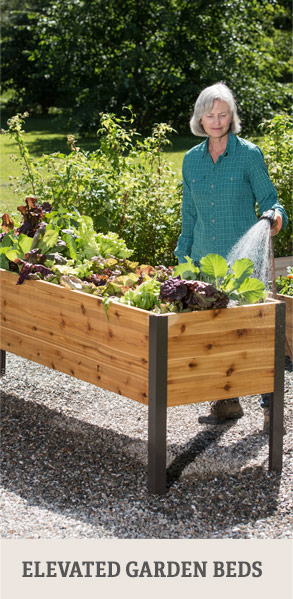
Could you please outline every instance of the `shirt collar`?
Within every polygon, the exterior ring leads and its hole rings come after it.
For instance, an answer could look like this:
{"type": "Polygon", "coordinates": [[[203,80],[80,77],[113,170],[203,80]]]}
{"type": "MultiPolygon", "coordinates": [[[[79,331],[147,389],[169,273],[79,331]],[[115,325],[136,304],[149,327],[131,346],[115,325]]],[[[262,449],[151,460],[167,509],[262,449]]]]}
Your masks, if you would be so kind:
{"type": "MultiPolygon", "coordinates": [[[[236,149],[237,139],[236,135],[231,132],[229,132],[227,144],[225,151],[223,154],[223,156],[230,154],[232,155],[235,153],[236,149]]],[[[208,138],[203,142],[202,153],[202,158],[206,157],[208,153],[208,138]]]]}

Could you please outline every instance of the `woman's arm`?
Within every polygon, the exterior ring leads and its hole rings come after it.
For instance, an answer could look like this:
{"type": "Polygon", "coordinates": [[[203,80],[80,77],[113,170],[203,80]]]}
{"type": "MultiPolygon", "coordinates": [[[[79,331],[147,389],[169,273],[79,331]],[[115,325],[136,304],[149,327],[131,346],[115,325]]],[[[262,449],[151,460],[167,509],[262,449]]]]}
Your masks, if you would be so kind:
{"type": "Polygon", "coordinates": [[[181,233],[178,240],[177,246],[174,252],[177,258],[179,263],[185,263],[185,256],[191,256],[191,251],[193,242],[194,228],[197,218],[194,202],[192,198],[189,181],[187,159],[185,155],[183,162],[182,170],[183,180],[183,185],[182,216],[182,222],[181,233]]]}
{"type": "Polygon", "coordinates": [[[258,205],[260,214],[268,210],[273,209],[276,211],[274,224],[271,231],[272,235],[276,235],[280,230],[285,228],[288,223],[288,217],[284,208],[277,199],[277,192],[273,184],[270,179],[268,171],[262,152],[258,146],[254,146],[249,149],[247,165],[249,181],[258,205]]]}

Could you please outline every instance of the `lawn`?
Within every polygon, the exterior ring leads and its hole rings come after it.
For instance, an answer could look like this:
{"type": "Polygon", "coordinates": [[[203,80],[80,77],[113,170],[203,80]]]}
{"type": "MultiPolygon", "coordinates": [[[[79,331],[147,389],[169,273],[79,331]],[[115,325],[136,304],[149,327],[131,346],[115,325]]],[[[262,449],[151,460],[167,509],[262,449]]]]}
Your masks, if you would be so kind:
{"type": "MultiPolygon", "coordinates": [[[[25,132],[25,141],[31,157],[37,160],[44,154],[58,152],[69,153],[69,148],[67,141],[67,135],[74,133],[67,128],[65,120],[58,116],[50,115],[45,117],[37,116],[31,116],[25,120],[24,128],[25,132]]],[[[5,212],[12,214],[24,199],[14,192],[11,184],[14,178],[21,176],[23,166],[16,143],[9,135],[2,133],[0,137],[1,165],[1,176],[0,180],[1,188],[0,209],[2,214],[5,212]]],[[[189,149],[199,141],[191,135],[182,136],[175,134],[171,138],[172,146],[167,146],[165,154],[178,176],[181,177],[181,169],[183,157],[187,150],[189,149]]],[[[78,144],[83,150],[93,151],[97,146],[97,137],[81,136],[77,134],[78,144]]],[[[7,116],[4,109],[2,116],[2,128],[7,129],[7,116]]]]}

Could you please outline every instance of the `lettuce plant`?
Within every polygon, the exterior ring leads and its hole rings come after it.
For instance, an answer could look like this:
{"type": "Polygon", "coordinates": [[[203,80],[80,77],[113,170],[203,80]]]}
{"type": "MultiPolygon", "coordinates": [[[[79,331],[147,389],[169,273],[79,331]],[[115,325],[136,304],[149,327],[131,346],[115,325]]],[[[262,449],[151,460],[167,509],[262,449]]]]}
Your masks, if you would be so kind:
{"type": "Polygon", "coordinates": [[[235,261],[231,268],[223,257],[217,254],[210,253],[201,259],[199,268],[193,264],[191,258],[185,256],[186,262],[175,267],[175,275],[179,275],[183,278],[191,280],[198,278],[214,285],[216,289],[225,293],[232,300],[237,301],[238,304],[245,303],[255,303],[265,298],[265,285],[258,279],[251,277],[254,267],[253,263],[249,258],[244,258],[235,261]]]}
{"type": "Polygon", "coordinates": [[[24,233],[23,225],[16,227],[8,214],[2,217],[2,233],[0,237],[0,266],[8,270],[13,270],[19,273],[18,285],[29,279],[41,279],[73,289],[95,294],[105,299],[105,307],[112,300],[160,313],[226,308],[230,300],[235,300],[237,304],[256,302],[264,298],[265,288],[262,282],[252,277],[253,263],[248,259],[237,260],[230,269],[224,258],[216,254],[209,254],[201,259],[199,266],[194,265],[190,257],[186,257],[186,262],[175,267],[155,266],[143,264],[129,260],[132,252],[118,234],[111,232],[107,234],[95,231],[91,217],[80,215],[77,210],[67,213],[62,209],[58,212],[53,210],[48,202],[43,208],[36,198],[26,198],[26,205],[19,208],[28,234],[24,233]]]}

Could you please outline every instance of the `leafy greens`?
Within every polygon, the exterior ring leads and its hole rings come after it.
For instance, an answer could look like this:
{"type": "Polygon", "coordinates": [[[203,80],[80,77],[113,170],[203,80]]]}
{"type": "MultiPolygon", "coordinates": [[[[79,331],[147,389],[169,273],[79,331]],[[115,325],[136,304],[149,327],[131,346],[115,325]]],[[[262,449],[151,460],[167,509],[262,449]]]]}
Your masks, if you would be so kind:
{"type": "Polygon", "coordinates": [[[245,258],[237,261],[230,267],[222,256],[215,254],[209,254],[201,259],[199,265],[195,265],[190,257],[185,257],[186,262],[175,267],[161,265],[155,266],[129,261],[132,251],[126,247],[125,241],[112,231],[107,234],[95,231],[91,217],[82,215],[75,209],[70,213],[53,211],[49,203],[40,204],[36,198],[28,197],[25,201],[25,205],[18,208],[23,218],[23,222],[19,227],[15,227],[13,220],[5,213],[2,218],[2,234],[0,234],[0,268],[19,272],[18,285],[29,279],[40,279],[75,290],[94,294],[103,299],[105,307],[111,300],[160,313],[226,308],[231,300],[237,303],[251,303],[264,300],[265,294],[265,287],[261,281],[252,277],[254,263],[245,258]]]}

